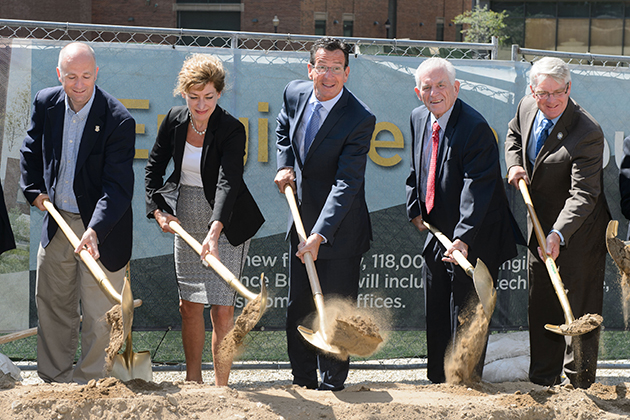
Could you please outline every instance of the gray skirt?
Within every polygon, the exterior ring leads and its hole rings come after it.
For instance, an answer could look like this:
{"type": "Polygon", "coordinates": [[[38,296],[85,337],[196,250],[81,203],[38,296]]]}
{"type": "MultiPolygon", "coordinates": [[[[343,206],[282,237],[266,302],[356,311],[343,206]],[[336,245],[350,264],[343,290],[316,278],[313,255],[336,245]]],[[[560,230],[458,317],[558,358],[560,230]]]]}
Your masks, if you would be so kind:
{"type": "MultiPolygon", "coordinates": [[[[179,235],[175,235],[174,250],[175,268],[180,299],[192,302],[213,305],[233,306],[236,298],[236,291],[232,288],[211,268],[203,265],[199,256],[179,235]]],[[[212,210],[207,201],[202,188],[193,186],[181,185],[177,202],[177,216],[183,228],[201,244],[208,233],[208,222],[212,216],[212,210]]],[[[231,245],[222,232],[218,241],[220,261],[240,280],[249,246],[250,240],[236,247],[231,245]]]]}

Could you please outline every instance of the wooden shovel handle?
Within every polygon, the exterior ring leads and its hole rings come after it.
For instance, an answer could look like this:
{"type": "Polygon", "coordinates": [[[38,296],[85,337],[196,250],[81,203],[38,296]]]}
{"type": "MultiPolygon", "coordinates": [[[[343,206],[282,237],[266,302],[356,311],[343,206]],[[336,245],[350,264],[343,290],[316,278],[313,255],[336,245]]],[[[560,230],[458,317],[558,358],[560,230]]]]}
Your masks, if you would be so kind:
{"type": "Polygon", "coordinates": [[[564,313],[567,325],[575,320],[569,301],[555,261],[546,253],[546,238],[534,208],[528,189],[526,182],[521,178],[518,183],[519,187],[533,224],[535,234],[539,245],[545,258],[545,264],[555,291],[558,297],[564,313]]]}
{"type": "MultiPolygon", "coordinates": [[[[96,278],[101,288],[115,301],[119,304],[122,304],[122,297],[120,293],[118,293],[109,280],[104,272],[93,257],[86,249],[82,249],[79,253],[80,258],[84,261],[88,268],[96,278]]],[[[70,242],[75,249],[79,244],[81,242],[77,236],[54,206],[49,200],[44,200],[43,204],[70,242]]]]}
{"type": "MultiPolygon", "coordinates": [[[[232,272],[215,257],[209,253],[204,256],[204,259],[226,282],[240,294],[248,300],[251,301],[255,299],[257,295],[248,290],[236,277],[232,272]]],[[[174,231],[192,247],[194,251],[201,255],[202,249],[202,244],[198,242],[198,241],[182,228],[180,224],[173,220],[169,221],[169,227],[174,231]]]]}
{"type": "MultiPolygon", "coordinates": [[[[284,191],[287,201],[289,205],[299,239],[301,242],[307,240],[306,234],[299,212],[292,187],[287,184],[284,191]]],[[[313,295],[322,295],[322,291],[312,255],[309,251],[304,254],[305,264],[313,295]]]]}
{"type": "MultiPolygon", "coordinates": [[[[472,264],[468,261],[460,251],[456,249],[452,253],[452,255],[459,265],[462,267],[469,277],[474,278],[474,268],[472,264]]],[[[423,223],[433,234],[442,244],[446,249],[450,249],[453,245],[449,238],[440,231],[435,227],[427,222],[423,220],[423,223]]]]}

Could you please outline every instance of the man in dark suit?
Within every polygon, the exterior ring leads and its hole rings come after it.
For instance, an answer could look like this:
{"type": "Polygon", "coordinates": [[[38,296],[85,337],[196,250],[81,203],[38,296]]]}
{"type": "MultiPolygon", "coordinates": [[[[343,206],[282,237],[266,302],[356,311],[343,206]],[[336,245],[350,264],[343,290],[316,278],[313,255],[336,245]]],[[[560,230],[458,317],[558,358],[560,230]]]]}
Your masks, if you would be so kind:
{"type": "MultiPolygon", "coordinates": [[[[623,157],[619,172],[619,180],[620,204],[622,213],[626,219],[630,220],[630,136],[627,136],[623,142],[623,157]]],[[[629,225],[626,240],[630,239],[630,223],[629,225]]]]}
{"type": "Polygon", "coordinates": [[[114,288],[122,290],[125,267],[131,256],[132,240],[132,218],[131,203],[134,179],[132,164],[135,151],[135,121],[121,103],[95,85],[98,70],[93,49],[84,43],[70,43],[60,51],[57,73],[61,86],[38,91],[34,100],[31,123],[21,150],[21,186],[28,202],[45,212],[44,200],[51,200],[80,239],[79,247],[73,248],[54,220],[46,213],[44,217],[38,254],[36,296],[38,315],[38,374],[46,382],[70,382],[87,383],[90,379],[104,377],[105,349],[109,342],[109,328],[104,315],[114,304],[100,288],[97,281],[76,254],[84,248],[101,263],[114,288]],[[79,329],[82,337],[81,356],[73,370],[73,362],[78,343],[79,329]],[[81,329],[80,312],[83,317],[81,329]]]}
{"type": "MultiPolygon", "coordinates": [[[[510,121],[505,146],[505,154],[509,182],[517,188],[520,178],[529,183],[530,194],[544,232],[548,233],[546,240],[547,253],[555,260],[568,294],[569,302],[576,318],[586,314],[602,314],[606,251],[605,240],[606,226],[611,217],[604,194],[603,183],[603,163],[604,135],[598,123],[571,98],[571,77],[568,65],[560,59],[545,57],[534,64],[530,72],[530,88],[532,93],[520,101],[515,118],[510,121]]],[[[545,330],[544,325],[548,323],[558,325],[565,322],[562,309],[541,256],[531,222],[528,220],[529,325],[531,356],[529,377],[532,382],[542,385],[553,385],[563,382],[563,372],[575,387],[587,388],[595,381],[600,327],[582,336],[566,337],[545,330]]]]}
{"type": "MultiPolygon", "coordinates": [[[[457,97],[460,84],[455,79],[455,67],[443,58],[430,58],[419,66],[416,73],[416,93],[425,105],[415,108],[411,115],[412,144],[411,171],[407,181],[407,210],[409,219],[421,231],[426,229],[422,221],[427,221],[453,240],[452,249],[445,249],[433,234],[428,234],[423,251],[425,262],[424,277],[428,356],[428,378],[435,383],[445,382],[444,355],[460,324],[459,315],[466,305],[479,303],[472,281],[455,261],[451,253],[457,248],[470,262],[480,258],[487,266],[493,278],[496,279],[500,265],[508,259],[517,255],[516,251],[513,218],[509,209],[501,174],[498,149],[494,134],[484,118],[476,111],[457,97]]],[[[476,372],[481,377],[483,363],[481,359],[476,372]]]]}
{"type": "Polygon", "coordinates": [[[312,81],[293,81],[285,87],[283,107],[277,119],[277,160],[278,170],[275,181],[282,193],[288,184],[295,190],[305,230],[308,236],[306,242],[299,243],[291,218],[289,224],[291,240],[290,285],[287,315],[287,333],[288,351],[295,384],[314,389],[331,390],[343,389],[349,368],[349,361],[340,361],[319,353],[300,336],[297,326],[316,310],[303,259],[305,253],[310,252],[315,260],[323,294],[327,298],[337,295],[357,302],[361,255],[369,249],[371,237],[371,226],[365,197],[364,180],[367,154],[375,125],[375,118],[368,108],[343,86],[349,75],[347,44],[332,38],[323,38],[314,43],[307,74],[312,81]],[[318,366],[321,374],[321,383],[318,387],[317,370],[318,366]]]}

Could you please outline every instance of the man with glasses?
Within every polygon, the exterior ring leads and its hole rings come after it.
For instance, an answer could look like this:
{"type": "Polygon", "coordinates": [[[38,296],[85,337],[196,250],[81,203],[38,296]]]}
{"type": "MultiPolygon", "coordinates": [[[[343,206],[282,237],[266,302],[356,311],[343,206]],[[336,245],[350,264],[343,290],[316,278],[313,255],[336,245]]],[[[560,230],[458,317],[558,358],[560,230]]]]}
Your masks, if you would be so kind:
{"type": "Polygon", "coordinates": [[[348,374],[349,360],[341,361],[321,354],[301,337],[297,327],[316,311],[304,263],[304,254],[310,251],[315,262],[323,294],[328,298],[335,296],[347,298],[354,304],[357,300],[361,255],[369,249],[372,234],[364,187],[367,155],[375,125],[375,117],[366,106],[344,87],[349,75],[349,47],[335,38],[322,38],[314,43],[308,65],[308,75],[312,82],[299,80],[289,83],[285,89],[283,106],[277,118],[277,174],[274,181],[282,193],[289,184],[295,192],[308,239],[300,243],[290,218],[288,235],[291,239],[290,283],[286,325],[288,349],[294,384],[313,389],[341,391],[348,374]],[[322,383],[318,383],[317,372],[319,367],[322,383]]]}
{"type": "MultiPolygon", "coordinates": [[[[568,65],[560,59],[547,57],[536,62],[529,73],[531,94],[523,98],[519,104],[515,118],[509,124],[505,147],[508,182],[517,188],[520,178],[528,183],[532,200],[542,227],[546,234],[546,251],[556,262],[569,298],[570,305],[576,318],[586,314],[602,314],[606,250],[605,232],[610,216],[603,189],[603,161],[604,135],[598,123],[571,98],[571,77],[568,65]]],[[[547,386],[569,382],[576,387],[587,388],[595,381],[600,327],[582,336],[565,337],[546,330],[544,324],[565,324],[564,315],[539,250],[531,222],[528,218],[529,327],[531,354],[529,377],[532,382],[547,386]]]]}

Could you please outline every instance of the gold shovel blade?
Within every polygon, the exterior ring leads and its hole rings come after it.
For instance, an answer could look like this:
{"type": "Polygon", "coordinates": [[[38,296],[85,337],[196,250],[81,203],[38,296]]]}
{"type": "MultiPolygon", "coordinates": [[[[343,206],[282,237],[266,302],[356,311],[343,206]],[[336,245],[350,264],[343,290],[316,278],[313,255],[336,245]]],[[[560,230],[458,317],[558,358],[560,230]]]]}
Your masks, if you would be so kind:
{"type": "Polygon", "coordinates": [[[152,381],[152,365],[150,351],[142,351],[137,353],[133,352],[131,334],[129,334],[126,343],[126,347],[124,353],[115,355],[111,373],[112,376],[122,381],[128,381],[134,379],[142,379],[148,382],[152,381]]]}
{"type": "Polygon", "coordinates": [[[630,248],[621,240],[617,238],[618,228],[618,220],[612,220],[607,224],[606,237],[606,245],[609,253],[621,271],[626,274],[630,274],[630,248]]]}
{"type": "Polygon", "coordinates": [[[300,325],[298,326],[298,330],[304,339],[314,346],[326,352],[334,354],[341,354],[342,350],[336,346],[329,344],[320,331],[314,331],[310,329],[300,325]]]}
{"type": "Polygon", "coordinates": [[[491,276],[487,267],[481,259],[477,259],[477,263],[474,270],[473,277],[473,281],[475,289],[483,307],[485,315],[489,319],[491,318],[496,305],[497,297],[497,293],[491,276]]]}

